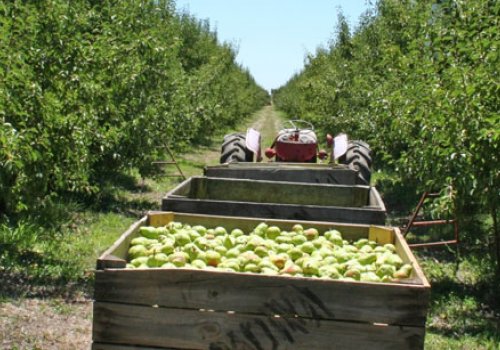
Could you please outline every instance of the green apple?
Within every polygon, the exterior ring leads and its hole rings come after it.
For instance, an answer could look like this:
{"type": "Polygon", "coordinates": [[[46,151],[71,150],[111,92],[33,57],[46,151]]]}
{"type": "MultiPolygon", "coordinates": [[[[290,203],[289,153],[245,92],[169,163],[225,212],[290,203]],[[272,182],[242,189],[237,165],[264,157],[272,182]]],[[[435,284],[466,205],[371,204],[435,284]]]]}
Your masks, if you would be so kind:
{"type": "Polygon", "coordinates": [[[306,275],[318,275],[319,271],[320,264],[320,260],[312,258],[310,258],[305,260],[302,264],[303,273],[306,275]]]}
{"type": "Polygon", "coordinates": [[[166,228],[174,232],[183,227],[183,224],[179,222],[172,221],[166,225],[166,228]]]}
{"type": "Polygon", "coordinates": [[[281,243],[277,245],[275,250],[279,253],[285,253],[289,251],[290,249],[294,248],[294,245],[292,244],[285,243],[281,243]]]}
{"type": "Polygon", "coordinates": [[[323,246],[326,245],[327,241],[329,243],[327,239],[326,238],[321,236],[322,237],[315,238],[317,239],[312,240],[313,245],[318,249],[323,246]]]}
{"type": "Polygon", "coordinates": [[[220,254],[221,256],[225,256],[228,250],[225,246],[221,245],[216,245],[218,246],[215,246],[213,250],[214,250],[220,254]]]}
{"type": "Polygon", "coordinates": [[[363,265],[371,264],[376,262],[377,258],[377,255],[374,253],[361,253],[358,258],[358,261],[363,265]]]}
{"type": "Polygon", "coordinates": [[[297,246],[298,246],[306,242],[307,240],[307,238],[302,234],[295,234],[291,239],[293,244],[297,246]]]}
{"type": "Polygon", "coordinates": [[[353,268],[345,271],[344,276],[345,277],[349,277],[355,280],[359,280],[360,278],[361,273],[360,272],[358,269],[353,268]]]}
{"type": "Polygon", "coordinates": [[[280,270],[279,269],[270,259],[271,258],[263,258],[258,264],[258,266],[262,269],[266,268],[275,270],[276,271],[280,270]]]}
{"type": "Polygon", "coordinates": [[[177,268],[173,263],[169,262],[165,263],[162,266],[161,264],[161,268],[177,268]]]}
{"type": "Polygon", "coordinates": [[[227,249],[231,249],[235,244],[235,238],[233,236],[229,235],[225,235],[223,240],[223,244],[227,249]]]}
{"type": "Polygon", "coordinates": [[[137,237],[131,240],[130,244],[131,246],[138,245],[142,245],[147,246],[154,243],[157,243],[157,240],[153,239],[150,239],[143,236],[139,237],[137,237]]]}
{"type": "Polygon", "coordinates": [[[216,236],[215,231],[214,229],[207,229],[207,231],[205,235],[206,238],[208,239],[212,239],[216,236]]]}
{"type": "Polygon", "coordinates": [[[376,270],[376,274],[381,278],[383,278],[383,276],[388,276],[392,277],[395,272],[396,272],[396,268],[392,265],[387,264],[383,264],[376,270]]]}
{"type": "Polygon", "coordinates": [[[196,225],[191,228],[196,231],[201,235],[204,236],[206,234],[207,230],[204,226],[200,225],[196,225]]]}
{"type": "Polygon", "coordinates": [[[261,269],[260,268],[257,264],[251,263],[249,263],[245,265],[243,269],[246,272],[259,273],[261,269]]]}
{"type": "Polygon", "coordinates": [[[152,268],[159,267],[166,263],[167,262],[169,262],[169,258],[166,254],[160,253],[159,253],[149,256],[148,260],[147,265],[152,268]]]}
{"type": "Polygon", "coordinates": [[[289,256],[288,255],[284,253],[279,253],[281,254],[274,254],[269,256],[271,262],[279,269],[283,269],[283,266],[284,268],[286,262],[289,260],[289,256]]]}
{"type": "Polygon", "coordinates": [[[363,239],[360,239],[353,244],[356,248],[361,249],[362,246],[363,248],[363,246],[368,244],[369,242],[369,240],[365,238],[361,238],[363,239]]]}
{"type": "Polygon", "coordinates": [[[353,255],[353,254],[346,251],[345,251],[343,247],[342,249],[338,249],[333,251],[332,254],[332,256],[336,258],[338,262],[345,262],[349,260],[350,260],[353,255]]]}
{"type": "Polygon", "coordinates": [[[238,258],[239,259],[241,264],[243,265],[247,265],[248,263],[252,263],[257,264],[262,260],[257,254],[252,251],[246,251],[242,253],[241,253],[238,258]]]}
{"type": "Polygon", "coordinates": [[[296,247],[295,247],[288,250],[287,253],[292,260],[295,261],[300,258],[305,254],[303,252],[300,248],[296,247]]]}
{"type": "Polygon", "coordinates": [[[363,246],[359,249],[359,252],[365,253],[369,253],[373,252],[373,248],[368,244],[367,244],[363,246]]]}
{"type": "Polygon", "coordinates": [[[333,279],[337,279],[341,277],[341,275],[339,271],[333,266],[329,265],[327,265],[319,267],[318,272],[319,276],[322,277],[328,277],[333,279]]]}
{"type": "Polygon", "coordinates": [[[148,248],[148,255],[157,254],[155,253],[160,253],[162,248],[163,244],[159,243],[157,243],[150,245],[148,248]]]}
{"type": "Polygon", "coordinates": [[[168,261],[175,265],[177,267],[181,267],[185,265],[185,264],[189,262],[189,256],[188,254],[184,252],[178,251],[179,252],[175,252],[168,256],[168,261]]]}
{"type": "Polygon", "coordinates": [[[217,267],[221,260],[221,254],[216,251],[212,250],[208,250],[207,252],[206,250],[206,261],[207,265],[215,267],[217,267]]]}
{"type": "Polygon", "coordinates": [[[172,234],[168,234],[166,235],[162,235],[159,243],[166,244],[176,245],[175,244],[175,238],[172,234]]]}
{"type": "Polygon", "coordinates": [[[400,267],[393,275],[394,278],[398,279],[402,279],[409,278],[411,274],[413,268],[412,267],[410,264],[406,264],[400,267]]]}
{"type": "Polygon", "coordinates": [[[323,259],[325,259],[327,257],[333,257],[333,250],[325,246],[322,246],[318,251],[322,258],[323,259]]]}
{"type": "Polygon", "coordinates": [[[134,259],[143,256],[147,256],[148,254],[148,249],[143,245],[133,245],[135,246],[131,246],[128,251],[128,256],[132,259],[134,259]]]}
{"type": "Polygon", "coordinates": [[[299,266],[293,263],[291,263],[287,262],[284,267],[280,272],[281,275],[285,274],[294,276],[295,275],[300,273],[301,274],[303,273],[303,269],[299,266]]]}
{"type": "Polygon", "coordinates": [[[311,241],[316,239],[317,237],[318,239],[319,234],[318,230],[314,228],[309,228],[305,230],[304,231],[303,233],[307,240],[311,241]]]}
{"type": "Polygon", "coordinates": [[[249,250],[252,251],[258,246],[264,245],[265,244],[265,240],[261,237],[254,234],[253,234],[251,235],[250,235],[248,240],[245,246],[245,250],[249,250]]]}
{"type": "Polygon", "coordinates": [[[206,263],[202,260],[198,259],[196,259],[192,261],[191,264],[194,268],[201,269],[205,269],[207,267],[206,263]]]}
{"type": "Polygon", "coordinates": [[[269,226],[265,231],[265,237],[269,239],[275,240],[280,234],[281,233],[281,229],[279,227],[275,226],[269,226]]]}
{"type": "Polygon", "coordinates": [[[208,246],[208,240],[204,237],[200,237],[196,239],[195,239],[194,243],[202,250],[207,250],[208,246]]]}
{"type": "Polygon", "coordinates": [[[253,250],[255,254],[257,254],[260,258],[265,257],[269,255],[269,251],[268,248],[262,245],[260,246],[258,246],[253,250]]]}
{"type": "Polygon", "coordinates": [[[159,235],[159,233],[156,229],[155,227],[147,226],[143,226],[139,228],[139,233],[144,237],[152,239],[157,239],[159,235]]]}
{"type": "Polygon", "coordinates": [[[304,230],[302,225],[300,224],[295,224],[294,226],[293,224],[292,231],[293,231],[297,233],[302,233],[304,230]]]}
{"type": "Polygon", "coordinates": [[[375,273],[371,272],[367,272],[365,273],[361,273],[360,276],[360,281],[371,282],[379,282],[381,281],[379,277],[375,273]]]}
{"type": "Polygon", "coordinates": [[[276,237],[275,241],[279,244],[284,243],[291,244],[293,238],[288,236],[280,235],[276,237]]]}
{"type": "Polygon", "coordinates": [[[390,264],[396,267],[396,268],[400,268],[403,264],[403,262],[401,258],[396,254],[391,254],[389,255],[388,255],[386,260],[384,261],[388,264],[390,264]]]}
{"type": "Polygon", "coordinates": [[[356,253],[358,252],[358,248],[356,246],[348,244],[344,244],[342,248],[345,251],[351,253],[356,253]]]}
{"type": "Polygon", "coordinates": [[[217,236],[222,236],[227,234],[227,232],[225,228],[221,226],[219,226],[214,229],[214,235],[217,236]]]}
{"type": "Polygon", "coordinates": [[[262,267],[260,273],[266,275],[278,275],[278,271],[275,270],[271,268],[266,267],[262,267]]]}
{"type": "Polygon", "coordinates": [[[236,228],[231,231],[230,235],[235,238],[241,236],[245,235],[244,234],[244,233],[241,229],[237,228],[236,228]]]}
{"type": "Polygon", "coordinates": [[[196,259],[200,251],[201,251],[195,243],[188,243],[182,247],[182,251],[188,254],[190,260],[192,260],[196,259]]]}
{"type": "Polygon", "coordinates": [[[331,256],[327,256],[322,259],[322,265],[328,266],[326,265],[332,265],[333,267],[333,264],[337,263],[337,259],[335,257],[331,256]]]}
{"type": "Polygon", "coordinates": [[[238,260],[236,259],[228,259],[226,260],[221,262],[216,266],[219,268],[228,268],[233,270],[237,272],[240,271],[240,264],[238,260]]]}
{"type": "Polygon", "coordinates": [[[174,234],[175,241],[177,246],[183,246],[191,242],[191,239],[187,231],[181,230],[174,234]]]}
{"type": "Polygon", "coordinates": [[[245,245],[248,241],[249,240],[249,236],[245,235],[240,236],[236,237],[235,242],[237,244],[241,244],[245,245]]]}
{"type": "Polygon", "coordinates": [[[203,236],[199,233],[199,232],[193,229],[190,229],[187,231],[191,240],[192,241],[193,241],[198,238],[203,236]]]}
{"type": "Polygon", "coordinates": [[[174,244],[172,244],[169,242],[162,244],[159,250],[162,253],[167,254],[167,255],[172,253],[174,250],[174,244]]]}
{"type": "Polygon", "coordinates": [[[258,235],[260,236],[264,236],[268,227],[268,225],[264,223],[260,223],[254,228],[253,232],[258,235]]]}
{"type": "Polygon", "coordinates": [[[227,251],[225,255],[228,258],[237,258],[240,254],[241,253],[239,249],[237,248],[232,248],[228,250],[227,251]]]}
{"type": "Polygon", "coordinates": [[[129,262],[135,267],[138,267],[143,264],[147,264],[147,262],[149,258],[146,256],[140,256],[140,257],[133,259],[129,262]]]}
{"type": "Polygon", "coordinates": [[[394,245],[392,244],[386,244],[383,246],[387,251],[394,252],[395,254],[396,250],[396,249],[394,245]]]}
{"type": "Polygon", "coordinates": [[[313,243],[311,242],[306,242],[299,246],[298,246],[304,253],[311,254],[315,249],[315,247],[313,243]]]}

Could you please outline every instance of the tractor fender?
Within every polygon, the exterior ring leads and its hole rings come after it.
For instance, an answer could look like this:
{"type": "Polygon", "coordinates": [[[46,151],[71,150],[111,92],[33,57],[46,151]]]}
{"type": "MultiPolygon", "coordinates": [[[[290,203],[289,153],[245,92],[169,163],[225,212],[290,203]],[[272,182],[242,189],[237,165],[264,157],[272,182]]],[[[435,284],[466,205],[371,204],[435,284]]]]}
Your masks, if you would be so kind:
{"type": "Polygon", "coordinates": [[[250,129],[247,129],[246,138],[246,145],[247,149],[254,153],[256,156],[257,161],[261,161],[262,160],[261,151],[261,133],[256,130],[252,128],[248,128],[250,129]]]}
{"type": "Polygon", "coordinates": [[[343,156],[347,151],[348,149],[348,138],[346,134],[342,133],[341,133],[334,138],[333,145],[333,159],[336,160],[343,156]]]}

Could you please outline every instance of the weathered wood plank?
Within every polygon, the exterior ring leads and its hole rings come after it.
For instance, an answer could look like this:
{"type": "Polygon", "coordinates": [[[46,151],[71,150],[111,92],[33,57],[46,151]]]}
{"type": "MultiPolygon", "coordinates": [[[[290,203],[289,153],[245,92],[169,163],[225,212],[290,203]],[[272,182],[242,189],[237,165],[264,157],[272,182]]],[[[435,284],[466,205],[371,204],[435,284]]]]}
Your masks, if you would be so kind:
{"type": "Polygon", "coordinates": [[[430,285],[423,272],[421,268],[411,250],[407,244],[399,229],[400,228],[394,228],[394,232],[395,238],[394,242],[396,249],[397,254],[402,258],[405,263],[410,263],[413,267],[411,278],[417,281],[421,285],[422,285],[430,289],[430,285]]]}
{"type": "Polygon", "coordinates": [[[147,222],[148,218],[145,216],[130,226],[125,233],[121,235],[113,245],[109,248],[98,258],[97,263],[97,269],[112,268],[124,268],[126,263],[127,255],[128,250],[130,245],[130,241],[134,238],[134,233],[142,226],[147,222]]]}
{"type": "Polygon", "coordinates": [[[177,198],[167,196],[162,199],[162,210],[167,211],[213,215],[242,216],[264,218],[294,220],[308,220],[365,224],[372,224],[383,225],[385,222],[386,212],[372,207],[357,208],[355,207],[342,207],[305,205],[266,203],[241,202],[203,199],[177,198]]]}
{"type": "Polygon", "coordinates": [[[223,166],[214,166],[204,168],[204,175],[208,177],[247,179],[272,181],[313,183],[326,184],[331,184],[356,185],[357,173],[350,169],[335,169],[335,170],[324,168],[325,169],[310,167],[299,168],[261,167],[257,166],[253,167],[240,168],[223,166]]]}
{"type": "Polygon", "coordinates": [[[292,317],[288,318],[284,317],[264,316],[235,313],[231,314],[218,312],[149,307],[109,303],[95,302],[94,307],[94,319],[93,338],[96,343],[132,344],[144,346],[170,347],[182,349],[308,349],[375,349],[422,349],[425,331],[425,327],[401,327],[334,321],[329,321],[292,317]]]}
{"type": "Polygon", "coordinates": [[[135,345],[113,344],[100,343],[94,342],[92,345],[91,349],[94,350],[178,350],[170,347],[154,347],[135,345]]]}
{"type": "Polygon", "coordinates": [[[410,325],[421,326],[425,324],[429,294],[429,288],[416,285],[352,282],[306,278],[236,273],[207,270],[175,269],[152,269],[130,270],[121,269],[96,272],[94,298],[98,301],[103,301],[193,309],[210,309],[224,311],[234,311],[269,315],[276,314],[292,316],[296,315],[321,319],[343,320],[384,323],[396,325],[410,325]]]}
{"type": "MultiPolygon", "coordinates": [[[[235,201],[305,205],[330,206],[353,207],[362,207],[369,204],[369,193],[371,189],[369,186],[353,185],[349,186],[345,185],[307,183],[238,179],[198,177],[192,177],[184,181],[185,185],[190,187],[189,194],[189,198],[195,200],[212,200],[235,201]]],[[[180,195],[175,191],[171,191],[166,195],[180,195]]]]}

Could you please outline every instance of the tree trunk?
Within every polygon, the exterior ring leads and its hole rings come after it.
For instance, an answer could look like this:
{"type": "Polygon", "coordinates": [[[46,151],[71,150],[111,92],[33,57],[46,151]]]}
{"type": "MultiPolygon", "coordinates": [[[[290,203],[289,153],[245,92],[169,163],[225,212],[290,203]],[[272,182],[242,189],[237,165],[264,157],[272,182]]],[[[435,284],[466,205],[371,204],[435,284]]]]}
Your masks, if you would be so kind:
{"type": "Polygon", "coordinates": [[[492,209],[491,216],[492,214],[493,226],[493,232],[495,241],[496,253],[496,271],[498,276],[500,276],[500,234],[498,224],[498,218],[497,207],[496,203],[494,203],[491,209],[492,209]]]}

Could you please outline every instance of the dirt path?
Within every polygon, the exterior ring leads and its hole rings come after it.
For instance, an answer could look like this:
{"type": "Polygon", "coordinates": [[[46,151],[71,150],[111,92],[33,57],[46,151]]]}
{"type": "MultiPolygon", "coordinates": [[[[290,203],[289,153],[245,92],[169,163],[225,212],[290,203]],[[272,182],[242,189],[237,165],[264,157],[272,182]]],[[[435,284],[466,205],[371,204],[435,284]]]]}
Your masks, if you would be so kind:
{"type": "MultiPolygon", "coordinates": [[[[251,127],[261,132],[262,140],[262,146],[263,150],[271,144],[279,129],[282,119],[272,106],[266,106],[256,113],[246,126],[244,125],[236,131],[241,132],[245,132],[248,127],[251,127]]],[[[215,165],[219,163],[222,139],[220,141],[209,147],[203,148],[196,152],[184,156],[181,158],[194,164],[209,165],[215,165]]],[[[186,172],[187,176],[201,175],[201,173],[195,171],[194,173],[187,169],[186,172]]]]}
{"type": "MultiPolygon", "coordinates": [[[[90,296],[80,297],[76,300],[67,300],[59,298],[35,299],[24,298],[4,300],[0,300],[0,350],[22,350],[26,349],[47,350],[72,349],[90,349],[92,340],[92,301],[90,296]]],[[[202,175],[203,165],[218,165],[220,154],[220,142],[215,141],[214,145],[194,150],[189,154],[182,155],[178,159],[185,164],[183,171],[186,176],[202,175]]],[[[239,131],[244,132],[247,127],[252,127],[261,132],[263,149],[269,146],[277,133],[281,120],[279,114],[270,106],[266,106],[254,115],[239,131]]],[[[148,185],[150,189],[148,193],[143,193],[142,196],[155,200],[162,197],[165,192],[164,186],[148,185]]]]}

